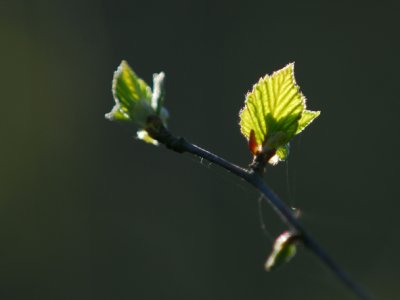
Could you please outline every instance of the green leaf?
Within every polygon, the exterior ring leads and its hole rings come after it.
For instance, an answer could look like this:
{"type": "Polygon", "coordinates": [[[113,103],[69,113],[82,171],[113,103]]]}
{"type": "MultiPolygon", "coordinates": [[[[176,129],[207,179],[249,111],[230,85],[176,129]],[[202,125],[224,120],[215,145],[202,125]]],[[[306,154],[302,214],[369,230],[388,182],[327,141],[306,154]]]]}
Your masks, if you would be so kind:
{"type": "Polygon", "coordinates": [[[290,145],[289,143],[284,146],[279,147],[277,150],[276,154],[278,157],[280,161],[284,161],[286,159],[290,152],[290,145]]]}
{"type": "Polygon", "coordinates": [[[107,119],[121,121],[128,121],[132,122],[139,127],[144,127],[147,117],[152,114],[155,114],[155,110],[151,106],[152,93],[150,87],[141,79],[135,74],[126,61],[122,61],[117,70],[115,71],[112,84],[112,91],[115,103],[115,105],[110,113],[106,114],[107,119]]]}
{"type": "Polygon", "coordinates": [[[256,143],[262,146],[264,150],[276,149],[280,160],[286,158],[288,152],[283,150],[292,138],[306,127],[320,113],[306,110],[305,98],[301,92],[299,86],[296,84],[294,76],[294,62],[281,69],[270,76],[267,75],[259,80],[253,87],[252,91],[246,95],[245,105],[240,114],[240,126],[242,134],[249,140],[251,131],[254,130],[256,143]]]}
{"type": "Polygon", "coordinates": [[[164,86],[165,78],[165,74],[162,72],[158,74],[153,74],[153,93],[151,102],[153,109],[154,109],[159,113],[165,99],[165,90],[164,86]]]}
{"type": "Polygon", "coordinates": [[[301,119],[299,120],[299,124],[296,133],[297,134],[304,130],[314,119],[320,115],[320,111],[313,111],[305,110],[302,115],[301,119]]]}
{"type": "Polygon", "coordinates": [[[131,107],[133,105],[138,101],[143,100],[150,102],[152,95],[151,89],[143,80],[139,78],[131,68],[126,61],[122,61],[120,65],[114,74],[113,82],[112,86],[112,90],[114,98],[127,107],[131,107]]]}
{"type": "Polygon", "coordinates": [[[163,105],[165,101],[165,74],[162,72],[158,74],[153,74],[153,92],[151,101],[151,105],[163,122],[165,126],[166,125],[169,115],[168,111],[163,107],[163,105]]]}
{"type": "Polygon", "coordinates": [[[139,78],[131,68],[126,61],[122,61],[118,68],[114,73],[112,84],[112,91],[115,103],[113,109],[106,116],[106,118],[115,121],[121,121],[133,123],[139,130],[137,135],[138,139],[154,144],[158,144],[146,131],[147,123],[150,116],[156,116],[160,118],[165,127],[168,116],[168,111],[162,106],[165,98],[164,85],[165,74],[162,72],[153,76],[154,85],[153,92],[150,88],[143,80],[139,78]]]}

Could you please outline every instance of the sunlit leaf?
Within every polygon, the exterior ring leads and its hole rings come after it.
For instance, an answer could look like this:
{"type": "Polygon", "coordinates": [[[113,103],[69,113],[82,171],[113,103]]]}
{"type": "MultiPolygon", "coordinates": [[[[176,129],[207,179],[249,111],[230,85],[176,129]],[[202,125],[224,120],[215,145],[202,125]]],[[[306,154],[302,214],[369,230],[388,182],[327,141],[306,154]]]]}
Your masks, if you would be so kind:
{"type": "Polygon", "coordinates": [[[296,133],[297,134],[304,130],[314,119],[320,115],[320,111],[313,111],[305,110],[302,115],[301,119],[299,120],[299,124],[296,133]]]}
{"type": "Polygon", "coordinates": [[[122,61],[118,68],[114,73],[112,85],[112,91],[115,103],[114,107],[110,113],[106,114],[106,117],[111,120],[124,121],[130,121],[139,127],[144,127],[146,121],[146,117],[150,114],[154,114],[155,112],[151,105],[152,92],[149,86],[135,74],[126,61],[122,61]]]}
{"type": "Polygon", "coordinates": [[[278,157],[280,161],[284,161],[286,159],[290,152],[290,145],[289,143],[284,146],[279,147],[276,152],[276,154],[278,157]]]}
{"type": "Polygon", "coordinates": [[[168,111],[162,106],[165,98],[164,85],[165,74],[162,72],[158,74],[154,74],[154,85],[153,92],[147,84],[135,74],[126,61],[122,61],[117,70],[115,71],[112,83],[112,91],[115,103],[113,108],[110,113],[106,114],[106,118],[115,121],[119,121],[130,122],[140,129],[137,134],[137,138],[149,143],[158,144],[146,131],[147,122],[150,116],[158,116],[162,121],[165,127],[168,116],[168,111]]]}
{"type": "Polygon", "coordinates": [[[294,65],[292,62],[282,69],[260,79],[253,87],[252,91],[247,94],[244,107],[240,113],[240,126],[242,134],[249,140],[251,131],[254,131],[255,140],[257,145],[262,145],[263,149],[276,149],[280,160],[285,159],[288,153],[285,147],[294,136],[301,131],[320,113],[306,110],[306,102],[304,97],[295,81],[294,74],[294,65]]]}

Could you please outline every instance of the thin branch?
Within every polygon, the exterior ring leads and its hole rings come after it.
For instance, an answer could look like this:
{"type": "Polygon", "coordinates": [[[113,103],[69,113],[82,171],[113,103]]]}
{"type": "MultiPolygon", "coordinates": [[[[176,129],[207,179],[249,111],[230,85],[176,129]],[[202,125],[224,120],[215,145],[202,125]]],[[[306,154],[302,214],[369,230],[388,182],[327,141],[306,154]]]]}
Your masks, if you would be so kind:
{"type": "Polygon", "coordinates": [[[225,169],[246,181],[257,189],[261,193],[270,205],[287,225],[299,234],[305,246],[319,258],[342,282],[362,300],[372,300],[373,298],[340,267],[327,253],[322,247],[303,226],[295,216],[290,208],[280,199],[264,181],[262,177],[262,173],[249,169],[245,169],[226,160],[209,151],[188,142],[182,138],[173,136],[166,128],[157,126],[156,130],[149,128],[147,129],[152,137],[156,139],[170,149],[180,153],[187,152],[209,161],[225,169]]]}

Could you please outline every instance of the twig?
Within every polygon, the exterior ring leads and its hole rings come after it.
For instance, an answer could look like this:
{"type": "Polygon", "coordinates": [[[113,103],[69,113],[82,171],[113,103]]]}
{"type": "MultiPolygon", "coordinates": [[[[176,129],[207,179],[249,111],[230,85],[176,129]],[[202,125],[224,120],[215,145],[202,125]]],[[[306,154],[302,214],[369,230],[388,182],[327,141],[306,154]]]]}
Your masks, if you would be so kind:
{"type": "Polygon", "coordinates": [[[246,169],[236,165],[224,159],[209,151],[188,142],[183,138],[173,136],[163,125],[152,122],[156,126],[147,129],[150,135],[168,148],[180,153],[187,152],[209,161],[225,169],[243,179],[253,186],[264,195],[264,197],[285,223],[299,234],[305,246],[319,258],[342,282],[362,300],[372,300],[373,298],[341,268],[327,253],[322,247],[303,226],[295,216],[292,211],[269,187],[264,181],[262,177],[262,173],[257,171],[264,168],[257,166],[256,172],[252,169],[246,169]]]}

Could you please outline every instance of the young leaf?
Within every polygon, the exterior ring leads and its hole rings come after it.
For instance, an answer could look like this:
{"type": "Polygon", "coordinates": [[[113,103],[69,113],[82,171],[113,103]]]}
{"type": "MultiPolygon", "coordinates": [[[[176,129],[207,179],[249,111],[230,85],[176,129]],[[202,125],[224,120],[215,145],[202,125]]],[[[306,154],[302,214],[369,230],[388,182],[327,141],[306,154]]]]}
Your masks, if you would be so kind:
{"type": "Polygon", "coordinates": [[[277,157],[279,161],[284,161],[286,159],[290,152],[290,144],[288,143],[284,146],[282,146],[277,149],[276,154],[277,157]]]}
{"type": "Polygon", "coordinates": [[[310,111],[306,110],[306,100],[295,81],[294,74],[294,65],[292,62],[282,69],[272,74],[271,76],[267,75],[259,80],[253,87],[253,90],[246,95],[245,106],[240,113],[240,125],[242,134],[249,140],[251,131],[254,130],[255,140],[257,144],[262,145],[264,151],[276,149],[279,160],[284,160],[289,152],[286,149],[289,142],[295,135],[299,133],[318,116],[320,112],[310,111]]]}
{"type": "Polygon", "coordinates": [[[153,92],[152,96],[151,103],[152,108],[156,111],[156,114],[160,117],[163,122],[164,125],[166,125],[169,115],[168,111],[163,107],[163,105],[165,101],[165,74],[166,73],[162,72],[158,74],[153,74],[153,92]]]}
{"type": "Polygon", "coordinates": [[[305,110],[302,115],[301,119],[299,121],[298,127],[296,133],[297,134],[304,130],[314,119],[320,115],[320,111],[313,111],[305,110]]]}
{"type": "Polygon", "coordinates": [[[157,110],[161,109],[162,106],[164,101],[165,95],[164,80],[165,82],[165,74],[162,72],[158,74],[153,74],[153,93],[151,103],[153,109],[157,110]]]}
{"type": "MultiPolygon", "coordinates": [[[[138,126],[142,126],[146,122],[142,118],[135,114],[135,108],[142,105],[145,110],[150,112],[152,111],[151,102],[152,93],[150,87],[141,79],[135,74],[126,61],[122,61],[118,68],[114,73],[112,85],[112,91],[115,102],[115,106],[110,113],[106,114],[106,118],[111,120],[132,121],[138,126]]],[[[136,109],[139,113],[142,109],[136,109]]]]}
{"type": "Polygon", "coordinates": [[[150,116],[158,116],[165,127],[168,116],[168,112],[163,106],[165,92],[164,91],[164,81],[165,75],[162,73],[153,75],[154,83],[153,93],[147,84],[135,74],[126,61],[122,61],[118,68],[114,73],[112,85],[112,91],[115,103],[113,108],[110,113],[106,114],[106,118],[113,121],[123,121],[132,123],[140,129],[137,134],[137,138],[149,143],[158,144],[146,131],[147,122],[150,116]]]}

